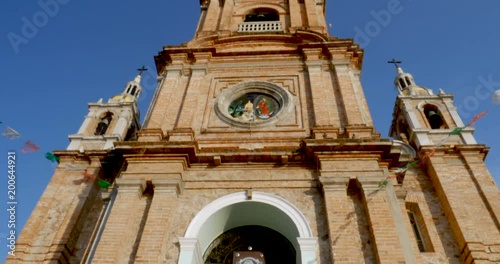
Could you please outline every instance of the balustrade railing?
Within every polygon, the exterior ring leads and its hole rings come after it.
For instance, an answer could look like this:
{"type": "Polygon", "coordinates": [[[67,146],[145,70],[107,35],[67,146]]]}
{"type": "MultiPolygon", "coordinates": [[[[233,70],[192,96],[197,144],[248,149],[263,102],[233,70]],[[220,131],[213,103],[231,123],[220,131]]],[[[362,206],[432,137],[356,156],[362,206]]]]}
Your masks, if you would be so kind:
{"type": "Polygon", "coordinates": [[[244,22],[239,24],[238,28],[238,32],[265,32],[282,31],[282,26],[281,22],[277,21],[266,21],[262,22],[244,22]]]}

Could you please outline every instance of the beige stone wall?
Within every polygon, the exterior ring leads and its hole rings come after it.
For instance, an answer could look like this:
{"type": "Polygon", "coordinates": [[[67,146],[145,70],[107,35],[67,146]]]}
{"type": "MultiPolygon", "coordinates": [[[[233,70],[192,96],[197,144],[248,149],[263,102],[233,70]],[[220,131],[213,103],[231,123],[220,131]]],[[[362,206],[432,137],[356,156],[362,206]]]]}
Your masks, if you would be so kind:
{"type": "Polygon", "coordinates": [[[500,195],[490,175],[486,170],[481,155],[478,151],[474,151],[474,147],[464,147],[459,155],[439,155],[432,157],[429,164],[430,178],[436,190],[437,195],[449,222],[459,249],[461,260],[472,264],[475,260],[490,261],[500,261],[500,255],[498,250],[500,242],[500,228],[498,220],[500,195]]]}
{"type": "MultiPolygon", "coordinates": [[[[299,55],[289,55],[285,56],[273,55],[216,56],[204,53],[194,54],[195,65],[187,63],[188,55],[175,54],[171,66],[167,66],[167,72],[146,128],[161,128],[165,134],[177,129],[192,129],[197,140],[228,139],[283,138],[304,138],[309,136],[311,128],[326,128],[338,130],[348,128],[350,136],[371,137],[373,125],[367,104],[359,82],[359,73],[346,61],[330,61],[325,59],[321,49],[307,51],[307,59],[299,55]],[[234,127],[229,123],[222,120],[216,113],[217,103],[222,92],[242,83],[253,81],[267,82],[287,91],[291,96],[292,111],[280,117],[278,121],[252,128],[252,124],[248,123],[248,128],[234,127]],[[368,130],[360,132],[359,127],[368,130]]],[[[231,47],[230,43],[220,48],[220,52],[243,52],[249,47],[245,45],[231,47]]],[[[265,46],[265,50],[282,49],[282,43],[272,43],[265,46]]],[[[263,47],[256,46],[256,50],[263,47]]]]}
{"type": "MultiPolygon", "coordinates": [[[[401,205],[406,217],[407,203],[414,203],[418,205],[424,225],[430,240],[431,245],[427,245],[431,250],[419,253],[422,263],[461,263],[459,256],[460,254],[458,246],[455,241],[450,225],[443,211],[435,190],[429,178],[425,173],[418,169],[412,169],[406,173],[403,185],[406,192],[406,197],[401,201],[401,205]]],[[[415,252],[419,252],[413,232],[409,223],[409,219],[407,219],[408,232],[415,243],[413,244],[415,252]]]]}
{"type": "MultiPolygon", "coordinates": [[[[6,263],[22,263],[26,262],[47,263],[70,263],[73,253],[82,250],[90,237],[89,231],[95,223],[85,221],[92,218],[99,206],[93,207],[95,200],[99,198],[98,187],[95,181],[95,177],[88,179],[84,179],[83,172],[88,164],[74,161],[64,160],[64,164],[71,163],[82,168],[77,170],[69,170],[64,165],[57,168],[53,177],[49,183],[38,203],[27,222],[16,243],[16,256],[7,258],[6,263]]],[[[98,175],[100,170],[95,167],[88,167],[88,173],[92,175],[98,175]]]]}

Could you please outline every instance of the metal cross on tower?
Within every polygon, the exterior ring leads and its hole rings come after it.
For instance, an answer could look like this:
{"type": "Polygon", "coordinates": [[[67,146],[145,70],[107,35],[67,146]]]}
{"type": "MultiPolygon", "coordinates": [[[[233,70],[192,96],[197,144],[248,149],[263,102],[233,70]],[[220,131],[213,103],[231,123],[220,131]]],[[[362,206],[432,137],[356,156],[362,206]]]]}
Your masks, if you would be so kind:
{"type": "Polygon", "coordinates": [[[141,76],[143,72],[148,70],[149,69],[145,68],[145,66],[140,67],[142,68],[137,69],[139,72],[139,76],[141,76]]]}
{"type": "Polygon", "coordinates": [[[396,68],[398,68],[398,64],[403,63],[401,61],[397,61],[394,59],[393,59],[390,61],[387,62],[390,63],[394,64],[396,68]]]}

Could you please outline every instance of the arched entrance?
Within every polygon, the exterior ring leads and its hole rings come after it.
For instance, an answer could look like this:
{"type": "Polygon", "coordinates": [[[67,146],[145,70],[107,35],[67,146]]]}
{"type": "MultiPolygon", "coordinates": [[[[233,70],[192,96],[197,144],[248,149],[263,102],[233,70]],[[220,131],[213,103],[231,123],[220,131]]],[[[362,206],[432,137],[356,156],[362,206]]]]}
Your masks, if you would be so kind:
{"type": "Polygon", "coordinates": [[[179,238],[180,250],[179,264],[204,264],[205,260],[203,256],[213,241],[222,234],[234,228],[245,226],[262,226],[273,230],[277,232],[287,239],[292,245],[296,253],[296,263],[316,263],[316,254],[317,238],[312,237],[312,232],[308,223],[303,214],[294,206],[286,200],[278,196],[262,192],[253,192],[251,199],[250,201],[245,192],[238,192],[220,198],[207,205],[197,214],[188,227],[184,237],[179,238]]]}

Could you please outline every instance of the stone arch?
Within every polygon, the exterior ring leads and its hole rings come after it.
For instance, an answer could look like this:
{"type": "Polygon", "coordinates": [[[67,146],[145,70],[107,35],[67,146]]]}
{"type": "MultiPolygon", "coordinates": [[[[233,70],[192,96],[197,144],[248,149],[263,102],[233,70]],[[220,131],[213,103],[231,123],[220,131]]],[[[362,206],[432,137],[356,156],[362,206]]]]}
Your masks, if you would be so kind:
{"type": "Polygon", "coordinates": [[[260,8],[267,8],[276,10],[280,15],[285,14],[288,12],[287,11],[283,6],[279,4],[267,3],[246,3],[248,4],[243,4],[236,8],[235,13],[236,17],[237,16],[243,17],[246,14],[255,9],[260,8]]]}
{"type": "Polygon", "coordinates": [[[180,248],[179,264],[203,264],[203,254],[211,242],[219,235],[230,228],[252,224],[260,225],[271,228],[281,233],[288,238],[295,248],[297,253],[297,263],[315,263],[316,257],[317,238],[312,236],[312,231],[305,216],[292,204],[286,200],[278,196],[272,194],[261,192],[253,192],[250,199],[245,192],[238,192],[221,197],[206,206],[193,218],[186,231],[185,236],[179,238],[180,248]],[[235,213],[249,211],[248,208],[256,209],[263,213],[262,216],[256,215],[245,215],[245,217],[234,217],[235,213]],[[273,217],[266,217],[269,213],[273,213],[273,217]]]}
{"type": "Polygon", "coordinates": [[[271,9],[277,12],[279,16],[279,21],[282,25],[281,30],[286,31],[290,23],[289,20],[289,16],[288,12],[281,4],[265,3],[256,3],[252,2],[250,3],[242,4],[236,7],[235,8],[235,12],[233,16],[234,31],[237,31],[238,24],[244,22],[245,16],[253,10],[258,9],[271,9]]]}
{"type": "Polygon", "coordinates": [[[448,128],[448,126],[445,118],[443,115],[445,112],[438,104],[424,101],[426,102],[420,102],[418,106],[418,108],[420,112],[428,127],[428,128],[435,129],[439,129],[448,128]],[[430,119],[429,113],[432,112],[437,117],[434,121],[430,119]]]}

